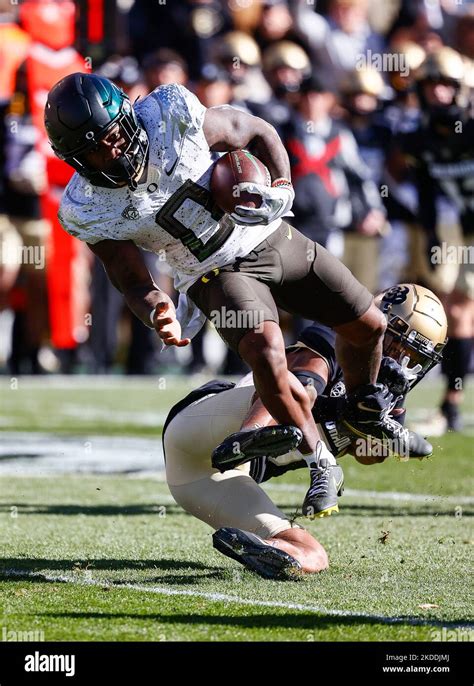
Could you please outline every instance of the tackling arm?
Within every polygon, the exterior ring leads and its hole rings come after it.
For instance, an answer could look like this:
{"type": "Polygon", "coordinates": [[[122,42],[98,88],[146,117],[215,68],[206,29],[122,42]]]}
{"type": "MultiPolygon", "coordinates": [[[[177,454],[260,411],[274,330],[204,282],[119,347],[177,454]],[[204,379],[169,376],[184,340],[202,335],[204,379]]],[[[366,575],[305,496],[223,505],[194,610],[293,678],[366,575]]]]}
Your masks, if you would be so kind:
{"type": "MultiPolygon", "coordinates": [[[[327,364],[324,359],[318,356],[309,349],[301,349],[289,353],[287,360],[289,372],[289,378],[290,386],[301,383],[293,376],[301,371],[306,372],[310,372],[317,375],[327,382],[328,376],[328,369],[327,364]]],[[[241,429],[253,428],[275,424],[277,423],[267,410],[259,397],[255,393],[255,399],[249,411],[242,424],[241,429]]],[[[310,397],[313,405],[316,400],[317,393],[313,384],[307,384],[305,389],[310,397]]]]}

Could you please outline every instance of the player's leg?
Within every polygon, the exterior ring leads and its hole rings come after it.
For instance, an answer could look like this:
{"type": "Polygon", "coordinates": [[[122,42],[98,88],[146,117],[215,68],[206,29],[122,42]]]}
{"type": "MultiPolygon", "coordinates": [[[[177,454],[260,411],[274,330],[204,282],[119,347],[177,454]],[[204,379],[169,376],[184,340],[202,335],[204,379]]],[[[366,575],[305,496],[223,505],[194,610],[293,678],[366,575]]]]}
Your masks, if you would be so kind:
{"type": "Polygon", "coordinates": [[[385,318],[373,301],[373,297],[342,263],[321,246],[314,244],[293,228],[291,243],[284,240],[285,234],[273,235],[268,239],[280,256],[283,274],[280,283],[271,290],[279,307],[309,319],[315,319],[335,329],[338,335],[336,352],[344,374],[348,381],[348,397],[342,421],[343,428],[361,440],[373,439],[392,446],[392,454],[409,455],[409,434],[399,423],[389,418],[388,413],[391,397],[381,385],[375,383],[380,365],[383,337],[386,326],[385,318]]]}
{"type": "Polygon", "coordinates": [[[255,387],[262,401],[272,416],[276,418],[280,423],[297,426],[303,433],[303,439],[301,449],[303,453],[313,453],[319,437],[311,411],[311,404],[303,386],[299,382],[291,384],[289,380],[283,335],[278,324],[272,321],[264,321],[259,331],[250,331],[244,335],[240,342],[238,350],[242,358],[253,370],[255,387]]]}
{"type": "Polygon", "coordinates": [[[469,289],[467,280],[469,275],[474,282],[474,273],[465,269],[461,276],[466,282],[465,287],[462,291],[460,282],[457,288],[445,298],[445,304],[448,320],[448,327],[449,339],[443,352],[442,369],[447,378],[447,387],[441,407],[441,411],[445,418],[448,429],[459,431],[462,427],[460,415],[460,407],[463,397],[465,378],[468,374],[473,347],[474,313],[474,303],[473,284],[469,289]]]}
{"type": "MultiPolygon", "coordinates": [[[[255,388],[270,414],[281,424],[294,426],[301,430],[303,437],[300,447],[302,458],[306,460],[310,470],[314,499],[308,512],[310,516],[325,516],[338,511],[338,489],[332,486],[342,483],[342,470],[337,466],[333,457],[322,443],[311,411],[312,406],[302,384],[296,378],[294,384],[290,384],[283,337],[279,326],[277,309],[268,285],[257,279],[258,267],[253,263],[252,276],[234,271],[222,272],[204,283],[193,285],[189,291],[190,297],[215,325],[220,334],[229,346],[236,351],[253,370],[255,388]],[[332,471],[337,468],[338,474],[336,481],[332,477],[332,471]]],[[[271,271],[280,268],[279,256],[272,248],[262,261],[269,277],[276,280],[277,276],[271,271]]],[[[303,511],[306,515],[306,499],[303,505],[303,511]]]]}
{"type": "MultiPolygon", "coordinates": [[[[207,430],[208,418],[205,414],[195,415],[186,411],[182,417],[178,414],[170,423],[166,431],[164,440],[168,486],[173,497],[179,505],[190,514],[212,527],[216,532],[213,538],[214,546],[220,551],[263,577],[280,579],[293,578],[299,572],[314,573],[327,568],[328,562],[325,550],[315,538],[288,519],[249,475],[249,464],[220,474],[210,466],[209,454],[214,440],[212,431],[207,430]]],[[[215,434],[217,438],[228,430],[232,418],[222,416],[222,431],[215,434]]],[[[217,409],[217,402],[208,407],[210,411],[217,409]]],[[[221,393],[216,399],[222,403],[221,393]]]]}
{"type": "Polygon", "coordinates": [[[339,260],[322,247],[314,243],[292,228],[292,241],[284,240],[285,233],[269,237],[281,258],[283,275],[280,283],[271,290],[278,305],[286,310],[323,323],[334,329],[338,335],[336,354],[344,373],[344,378],[349,391],[366,384],[375,383],[382,355],[382,345],[386,324],[384,316],[374,303],[372,295],[339,260]]]}
{"type": "Polygon", "coordinates": [[[298,578],[298,573],[316,573],[328,569],[329,563],[326,552],[319,542],[306,530],[295,527],[289,528],[267,538],[262,538],[243,529],[228,527],[221,527],[214,532],[213,539],[213,544],[216,549],[247,567],[265,578],[282,579],[298,578]]]}
{"type": "MultiPolygon", "coordinates": [[[[237,352],[252,369],[256,389],[270,413],[280,424],[290,424],[299,428],[303,432],[302,452],[312,453],[319,438],[307,394],[300,383],[290,387],[283,336],[278,323],[278,312],[268,285],[257,279],[259,268],[255,265],[252,274],[235,271],[223,271],[203,283],[202,279],[191,287],[187,294],[215,325],[219,333],[230,348],[237,352]]],[[[266,266],[270,277],[273,265],[266,266]]]]}
{"type": "Polygon", "coordinates": [[[329,562],[327,554],[323,547],[306,529],[293,527],[280,532],[267,541],[274,543],[272,544],[291,555],[301,563],[304,572],[313,573],[321,571],[329,567],[329,562]]]}
{"type": "MultiPolygon", "coordinates": [[[[209,470],[208,476],[196,481],[191,481],[178,486],[169,484],[170,491],[176,501],[189,513],[212,527],[218,533],[214,537],[214,545],[222,552],[263,576],[275,578],[292,574],[296,569],[312,574],[328,567],[327,555],[318,541],[307,532],[297,533],[303,530],[278,509],[265,492],[248,474],[249,465],[243,465],[237,469],[228,471],[223,474],[209,470]],[[281,555],[273,549],[286,553],[281,555]],[[216,541],[223,545],[216,545],[216,541]]],[[[167,459],[181,460],[178,453],[167,447],[167,459]]]]}
{"type": "Polygon", "coordinates": [[[254,387],[244,387],[223,392],[194,404],[178,413],[168,425],[164,435],[164,444],[167,482],[174,499],[188,512],[221,533],[217,537],[221,542],[222,551],[263,576],[274,578],[290,578],[295,569],[310,572],[319,571],[327,567],[327,556],[321,545],[309,534],[290,522],[249,475],[249,464],[222,474],[211,468],[210,454],[214,445],[239,425],[251,405],[254,387]]]}
{"type": "MultiPolygon", "coordinates": [[[[242,423],[240,430],[228,436],[212,451],[212,465],[221,471],[233,468],[262,455],[272,458],[277,458],[290,452],[294,452],[301,442],[302,434],[298,428],[290,425],[281,425],[276,422],[261,399],[257,394],[250,410],[242,423]]],[[[317,393],[313,383],[303,386],[313,408],[317,393]]],[[[327,365],[320,357],[314,366],[320,365],[322,374],[327,374],[327,365]]],[[[299,382],[290,371],[289,376],[290,386],[299,382]]],[[[290,355],[288,362],[290,366],[294,362],[290,355]]]]}

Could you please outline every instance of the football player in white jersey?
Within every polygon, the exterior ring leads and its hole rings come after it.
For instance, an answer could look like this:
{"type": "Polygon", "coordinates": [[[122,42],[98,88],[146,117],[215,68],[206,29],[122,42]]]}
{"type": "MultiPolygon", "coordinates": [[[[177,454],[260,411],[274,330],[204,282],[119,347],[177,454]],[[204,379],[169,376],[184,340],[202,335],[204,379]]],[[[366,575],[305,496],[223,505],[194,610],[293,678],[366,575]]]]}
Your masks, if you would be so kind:
{"type": "Polygon", "coordinates": [[[278,322],[277,306],[308,319],[320,321],[336,330],[338,360],[343,369],[350,399],[343,420],[346,432],[367,432],[391,435],[392,427],[383,425],[384,418],[359,401],[373,393],[381,358],[385,321],[369,293],[337,259],[281,219],[289,212],[294,198],[288,155],[275,129],[259,118],[228,106],[206,109],[188,89],[174,84],[160,87],[132,107],[128,97],[107,78],[77,72],[61,80],[50,91],[45,109],[45,124],[54,152],[76,170],[63,196],[59,216],[64,229],[86,243],[102,261],[109,276],[137,317],[156,330],[166,345],[185,345],[171,298],[155,286],[138,248],[164,255],[175,273],[175,287],[187,296],[216,324],[215,314],[224,313],[216,327],[223,338],[252,368],[256,387],[265,407],[280,423],[299,427],[302,433],[301,452],[310,468],[311,492],[318,493],[311,507],[322,515],[332,512],[336,503],[324,491],[332,466],[320,463],[320,440],[307,395],[300,383],[289,382],[283,337],[278,322]],[[251,186],[263,199],[258,209],[239,206],[228,216],[215,203],[208,189],[213,166],[219,152],[250,148],[269,169],[272,186],[251,186]]]}
{"type": "MultiPolygon", "coordinates": [[[[251,373],[236,385],[223,381],[211,381],[193,391],[171,409],[162,432],[168,485],[175,500],[188,512],[214,528],[213,543],[217,549],[261,575],[270,578],[293,578],[296,570],[314,574],[328,565],[326,554],[317,540],[277,508],[259,484],[306,465],[297,451],[298,435],[290,431],[291,427],[271,426],[275,423],[257,397],[251,373]],[[251,429],[242,439],[241,424],[251,429]],[[230,432],[229,436],[214,450],[215,443],[230,432]]],[[[430,290],[412,284],[401,284],[382,293],[376,300],[388,321],[377,393],[385,400],[388,413],[404,423],[406,394],[439,362],[446,342],[447,319],[442,304],[430,290]]],[[[312,412],[323,440],[322,451],[325,457],[340,458],[348,452],[365,465],[384,461],[391,451],[361,438],[353,440],[339,433],[339,421],[346,401],[343,376],[335,356],[333,330],[315,322],[301,333],[297,343],[286,349],[289,369],[305,386],[314,403],[312,412]]],[[[428,457],[432,452],[432,446],[418,434],[410,431],[409,452],[403,459],[428,457]]],[[[342,490],[342,481],[335,486],[336,492],[342,490]]]]}

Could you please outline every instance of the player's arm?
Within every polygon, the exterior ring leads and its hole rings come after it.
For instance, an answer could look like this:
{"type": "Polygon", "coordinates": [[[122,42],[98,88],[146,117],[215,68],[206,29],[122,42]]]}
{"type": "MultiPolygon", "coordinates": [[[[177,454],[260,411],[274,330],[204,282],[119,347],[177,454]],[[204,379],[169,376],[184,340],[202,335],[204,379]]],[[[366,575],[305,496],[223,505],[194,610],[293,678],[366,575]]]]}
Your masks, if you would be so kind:
{"type": "Polygon", "coordinates": [[[291,183],[289,158],[281,140],[274,128],[262,119],[229,106],[208,108],[204,117],[203,129],[206,140],[211,150],[223,152],[239,149],[248,148],[267,166],[272,180],[271,187],[251,182],[243,182],[237,185],[240,191],[258,194],[262,199],[259,207],[250,207],[237,204],[231,216],[236,223],[245,225],[260,224],[267,224],[290,213],[294,198],[294,191],[291,183]]]}
{"type": "Polygon", "coordinates": [[[138,247],[131,241],[104,240],[92,245],[88,244],[90,248],[101,260],[111,282],[123,295],[132,312],[148,327],[152,326],[166,345],[184,346],[190,343],[189,339],[181,339],[181,328],[177,319],[174,305],[170,297],[163,291],[158,288],[148,270],[138,247]],[[151,317],[153,312],[153,321],[151,317]]]}
{"type": "Polygon", "coordinates": [[[289,181],[291,177],[290,164],[287,152],[275,128],[260,118],[230,106],[220,106],[207,109],[204,120],[203,129],[206,140],[212,151],[223,152],[247,148],[251,148],[253,153],[266,165],[270,172],[272,180],[283,178],[289,181]]]}
{"type": "MultiPolygon", "coordinates": [[[[326,361],[312,351],[306,348],[301,349],[290,353],[287,358],[288,368],[290,372],[289,377],[290,387],[301,383],[297,376],[303,374],[308,381],[305,385],[305,389],[308,393],[313,404],[316,401],[317,395],[315,384],[310,382],[313,377],[319,377],[323,383],[327,383],[329,372],[326,361]]],[[[249,428],[254,428],[257,426],[265,426],[277,423],[266,409],[259,397],[255,394],[256,398],[242,424],[242,429],[249,428]]],[[[305,381],[301,375],[300,378],[305,381]]]]}

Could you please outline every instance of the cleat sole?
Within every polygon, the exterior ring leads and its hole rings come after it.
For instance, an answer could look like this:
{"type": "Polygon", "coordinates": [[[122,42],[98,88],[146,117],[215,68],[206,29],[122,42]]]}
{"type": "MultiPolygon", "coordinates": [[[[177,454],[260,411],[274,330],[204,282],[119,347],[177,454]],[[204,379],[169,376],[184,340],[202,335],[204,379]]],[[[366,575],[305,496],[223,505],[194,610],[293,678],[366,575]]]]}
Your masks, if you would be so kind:
{"type": "Polygon", "coordinates": [[[213,451],[211,459],[212,467],[223,473],[260,456],[277,457],[297,448],[302,439],[302,432],[294,426],[276,425],[269,427],[263,427],[251,432],[237,432],[229,436],[213,451]],[[235,444],[239,442],[239,438],[243,444],[242,451],[235,453],[235,444]]]}
{"type": "Polygon", "coordinates": [[[330,507],[317,513],[309,515],[303,515],[307,518],[310,519],[321,518],[330,516],[334,513],[339,513],[339,509],[338,504],[334,506],[330,507]]]}
{"type": "Polygon", "coordinates": [[[280,549],[267,545],[256,545],[247,541],[245,545],[239,538],[244,532],[223,528],[213,534],[213,547],[223,554],[238,562],[251,571],[266,579],[298,581],[303,575],[300,563],[291,556],[280,549]]]}

